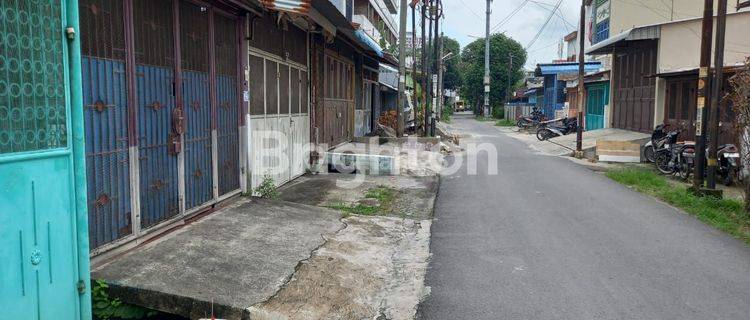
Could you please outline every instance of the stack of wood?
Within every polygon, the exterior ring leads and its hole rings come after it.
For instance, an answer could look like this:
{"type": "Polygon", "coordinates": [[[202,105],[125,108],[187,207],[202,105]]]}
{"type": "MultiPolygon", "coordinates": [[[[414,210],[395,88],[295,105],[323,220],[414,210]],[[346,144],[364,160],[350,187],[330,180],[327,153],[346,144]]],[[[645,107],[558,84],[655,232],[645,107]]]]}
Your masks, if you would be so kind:
{"type": "Polygon", "coordinates": [[[397,129],[397,123],[398,119],[396,110],[387,110],[389,111],[385,111],[379,116],[378,121],[379,124],[389,127],[395,130],[397,129]]]}

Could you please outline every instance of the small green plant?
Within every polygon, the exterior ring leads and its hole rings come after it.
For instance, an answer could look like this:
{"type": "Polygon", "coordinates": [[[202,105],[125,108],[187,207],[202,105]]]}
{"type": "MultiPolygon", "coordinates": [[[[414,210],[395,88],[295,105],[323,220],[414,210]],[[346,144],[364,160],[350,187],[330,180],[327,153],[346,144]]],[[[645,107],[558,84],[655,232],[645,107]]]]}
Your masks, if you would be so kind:
{"type": "Polygon", "coordinates": [[[275,199],[279,198],[280,195],[273,179],[270,175],[266,174],[263,179],[260,185],[255,189],[255,193],[256,193],[262,198],[275,199]]]}
{"type": "Polygon", "coordinates": [[[732,199],[724,199],[708,196],[697,196],[689,191],[687,187],[669,183],[665,177],[652,170],[643,168],[612,169],[606,173],[608,177],[622,184],[629,186],[637,191],[653,196],[679,208],[710,225],[750,244],[750,217],[744,212],[742,202],[732,199]]]}
{"type": "Polygon", "coordinates": [[[107,293],[108,285],[102,280],[95,280],[92,289],[92,312],[96,320],[97,319],[105,320],[114,319],[140,319],[157,315],[158,312],[144,308],[124,303],[117,298],[111,299],[107,293]]]}
{"type": "Polygon", "coordinates": [[[495,125],[497,126],[506,127],[511,127],[517,125],[512,120],[508,119],[502,119],[497,121],[496,121],[495,125]]]}
{"type": "Polygon", "coordinates": [[[379,206],[375,206],[358,203],[354,205],[349,205],[339,202],[326,206],[329,208],[339,210],[344,212],[344,217],[348,217],[352,214],[363,215],[376,215],[386,210],[385,209],[389,208],[395,196],[395,189],[385,186],[378,186],[368,190],[364,198],[378,200],[379,206]]]}
{"type": "Polygon", "coordinates": [[[362,204],[350,205],[338,202],[327,206],[329,208],[342,211],[344,213],[343,217],[347,217],[353,214],[362,215],[376,215],[379,211],[379,207],[366,205],[362,204]]]}
{"type": "Polygon", "coordinates": [[[494,106],[492,109],[492,118],[497,119],[503,119],[504,117],[504,107],[501,105],[497,106],[494,106]]]}

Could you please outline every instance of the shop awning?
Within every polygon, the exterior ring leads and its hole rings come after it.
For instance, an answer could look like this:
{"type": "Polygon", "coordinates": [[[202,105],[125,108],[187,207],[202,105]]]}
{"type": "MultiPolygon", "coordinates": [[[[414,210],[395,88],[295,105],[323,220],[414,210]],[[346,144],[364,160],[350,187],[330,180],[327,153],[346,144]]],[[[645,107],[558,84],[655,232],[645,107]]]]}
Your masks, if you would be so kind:
{"type": "MultiPolygon", "coordinates": [[[[537,76],[551,75],[553,74],[560,75],[564,75],[577,74],[579,65],[577,62],[567,62],[565,63],[558,63],[538,64],[534,74],[537,76]]],[[[601,63],[597,61],[584,62],[584,72],[591,72],[598,71],[601,67],[601,63]]]]}
{"type": "Polygon", "coordinates": [[[660,25],[652,25],[648,26],[645,26],[633,28],[611,37],[593,45],[584,52],[589,55],[598,54],[608,54],[613,52],[615,48],[625,46],[627,41],[658,39],[660,36],[660,25]]]}

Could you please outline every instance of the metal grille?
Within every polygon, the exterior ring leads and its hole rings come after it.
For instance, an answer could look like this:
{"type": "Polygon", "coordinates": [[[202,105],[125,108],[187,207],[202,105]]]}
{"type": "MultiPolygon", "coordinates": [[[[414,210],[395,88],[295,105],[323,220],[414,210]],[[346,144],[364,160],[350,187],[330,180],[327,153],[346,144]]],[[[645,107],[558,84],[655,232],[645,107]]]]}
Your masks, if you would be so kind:
{"type": "Polygon", "coordinates": [[[218,173],[218,187],[220,196],[239,188],[239,133],[238,129],[239,121],[239,107],[237,73],[237,59],[238,51],[236,31],[237,27],[236,20],[217,14],[214,18],[215,45],[217,78],[216,83],[217,101],[218,105],[216,109],[218,125],[217,129],[218,173]]]}
{"type": "Polygon", "coordinates": [[[254,18],[252,22],[251,36],[249,41],[249,45],[256,48],[272,53],[279,56],[283,56],[282,40],[284,36],[283,32],[277,25],[277,14],[267,14],[262,17],[254,18]]]}
{"type": "Polygon", "coordinates": [[[237,72],[237,27],[236,20],[229,18],[219,14],[215,14],[214,23],[215,41],[216,67],[217,74],[222,75],[227,75],[236,78],[237,72]]]}
{"type": "Polygon", "coordinates": [[[181,52],[182,68],[186,70],[205,72],[209,72],[208,45],[208,8],[192,4],[185,1],[180,1],[180,14],[182,23],[180,24],[181,32],[181,52]]]}
{"type": "Polygon", "coordinates": [[[306,32],[294,26],[290,25],[287,32],[284,33],[284,37],[285,49],[288,53],[290,59],[298,63],[303,64],[307,64],[307,51],[306,32]]]}
{"type": "Polygon", "coordinates": [[[291,113],[296,114],[300,113],[300,81],[299,77],[301,72],[295,68],[291,68],[290,79],[290,86],[289,91],[290,89],[291,109],[291,113]]]}
{"type": "Polygon", "coordinates": [[[187,209],[193,208],[205,203],[213,198],[213,183],[211,121],[209,61],[208,14],[207,8],[182,1],[180,5],[180,13],[181,19],[180,30],[182,66],[184,70],[182,76],[182,89],[186,118],[185,145],[185,201],[187,209]]]}
{"type": "Polygon", "coordinates": [[[290,84],[290,66],[281,64],[279,66],[279,114],[289,114],[290,108],[290,95],[295,93],[289,92],[290,84]]]}
{"type": "Polygon", "coordinates": [[[306,71],[300,71],[300,85],[301,93],[300,97],[301,101],[301,108],[300,113],[309,113],[309,99],[308,94],[309,90],[308,75],[306,71]]]}
{"type": "Polygon", "coordinates": [[[86,150],[87,185],[90,244],[92,249],[128,235],[132,233],[130,179],[128,148],[128,114],[124,41],[121,36],[124,24],[122,2],[113,0],[79,1],[79,10],[81,19],[82,67],[83,98],[86,150]],[[106,32],[117,32],[117,36],[106,32]]]}
{"type": "Polygon", "coordinates": [[[133,4],[134,25],[135,59],[137,64],[170,67],[174,66],[173,8],[172,1],[162,0],[135,0],[133,4]]]}
{"type": "Polygon", "coordinates": [[[139,171],[141,226],[146,228],[179,214],[179,202],[177,160],[176,155],[169,152],[170,136],[172,129],[172,111],[175,106],[175,99],[172,87],[174,80],[174,62],[173,7],[171,1],[159,0],[137,0],[133,2],[134,52],[136,60],[137,114],[139,171]]]}
{"type": "Polygon", "coordinates": [[[40,1],[2,0],[0,4],[0,98],[0,154],[64,147],[67,145],[66,124],[66,99],[64,70],[61,10],[59,1],[40,1]]]}
{"type": "Polygon", "coordinates": [[[121,60],[125,60],[124,20],[123,22],[123,5],[122,1],[105,0],[79,0],[80,26],[82,30],[87,30],[81,36],[82,55],[93,57],[121,60]]]}
{"type": "Polygon", "coordinates": [[[249,57],[249,68],[251,76],[249,80],[249,84],[250,99],[249,103],[250,115],[264,115],[264,81],[263,77],[264,71],[264,58],[251,55],[249,57]]]}
{"type": "Polygon", "coordinates": [[[278,98],[277,94],[278,82],[277,84],[278,76],[278,65],[275,61],[266,60],[266,102],[266,114],[278,114],[278,98]]]}

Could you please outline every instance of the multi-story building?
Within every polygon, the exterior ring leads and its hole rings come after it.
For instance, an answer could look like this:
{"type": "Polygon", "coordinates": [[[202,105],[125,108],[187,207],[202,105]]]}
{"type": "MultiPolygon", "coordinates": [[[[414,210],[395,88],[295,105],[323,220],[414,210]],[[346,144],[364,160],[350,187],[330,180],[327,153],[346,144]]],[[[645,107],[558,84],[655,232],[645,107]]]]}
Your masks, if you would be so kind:
{"type": "Polygon", "coordinates": [[[397,13],[394,0],[348,0],[353,6],[353,14],[350,20],[359,25],[360,29],[362,30],[385,49],[397,45],[398,33],[398,27],[393,16],[397,13]]]}
{"type": "Polygon", "coordinates": [[[394,17],[397,12],[397,6],[394,0],[328,0],[332,3],[343,13],[350,22],[354,23],[357,28],[364,31],[370,38],[383,47],[388,48],[397,44],[398,36],[398,27],[394,17]]]}
{"type": "Polygon", "coordinates": [[[413,50],[415,47],[417,50],[421,49],[422,45],[422,40],[420,36],[416,34],[416,39],[413,32],[407,32],[406,35],[406,41],[405,45],[407,50],[413,50]]]}
{"type": "Polygon", "coordinates": [[[589,24],[591,28],[588,39],[591,44],[596,44],[631,28],[639,26],[693,18],[701,16],[703,7],[703,1],[687,0],[666,1],[656,0],[592,0],[589,16],[589,24]]]}

